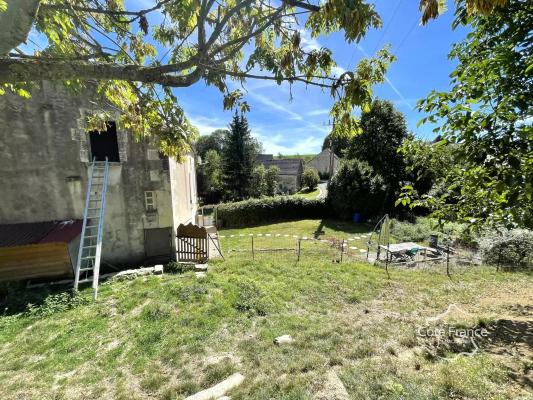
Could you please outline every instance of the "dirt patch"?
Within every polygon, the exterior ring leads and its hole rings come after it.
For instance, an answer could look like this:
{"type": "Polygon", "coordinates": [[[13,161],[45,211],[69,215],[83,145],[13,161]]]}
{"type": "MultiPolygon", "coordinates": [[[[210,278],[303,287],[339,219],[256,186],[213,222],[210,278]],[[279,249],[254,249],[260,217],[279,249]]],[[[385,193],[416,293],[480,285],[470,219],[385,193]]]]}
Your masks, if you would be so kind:
{"type": "Polygon", "coordinates": [[[130,314],[134,317],[139,316],[143,310],[147,305],[151,303],[151,299],[148,299],[141,304],[133,309],[130,314]]]}
{"type": "Polygon", "coordinates": [[[312,397],[316,400],[349,400],[350,397],[344,385],[338,376],[335,370],[331,369],[326,375],[325,380],[321,389],[312,397]]]}

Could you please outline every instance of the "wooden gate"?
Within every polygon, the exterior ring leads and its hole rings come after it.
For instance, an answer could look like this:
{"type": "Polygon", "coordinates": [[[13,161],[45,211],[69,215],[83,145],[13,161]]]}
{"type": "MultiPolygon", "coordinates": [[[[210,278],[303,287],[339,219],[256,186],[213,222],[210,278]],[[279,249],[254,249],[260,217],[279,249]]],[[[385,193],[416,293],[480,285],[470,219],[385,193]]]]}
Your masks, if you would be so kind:
{"type": "Polygon", "coordinates": [[[177,230],[177,257],[178,261],[202,263],[207,263],[209,256],[209,247],[207,230],[203,227],[191,224],[186,225],[180,224],[177,230]]]}

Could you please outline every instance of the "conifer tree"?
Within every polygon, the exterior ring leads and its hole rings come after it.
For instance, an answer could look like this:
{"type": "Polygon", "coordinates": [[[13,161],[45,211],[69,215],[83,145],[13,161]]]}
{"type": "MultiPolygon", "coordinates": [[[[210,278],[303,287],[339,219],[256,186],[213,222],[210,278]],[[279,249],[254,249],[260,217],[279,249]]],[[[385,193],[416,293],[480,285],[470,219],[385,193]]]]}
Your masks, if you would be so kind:
{"type": "Polygon", "coordinates": [[[243,114],[239,115],[236,112],[225,136],[222,155],[223,171],[223,179],[225,194],[228,199],[235,200],[240,200],[248,197],[250,189],[250,185],[255,159],[260,147],[257,141],[251,135],[247,120],[243,114]]]}

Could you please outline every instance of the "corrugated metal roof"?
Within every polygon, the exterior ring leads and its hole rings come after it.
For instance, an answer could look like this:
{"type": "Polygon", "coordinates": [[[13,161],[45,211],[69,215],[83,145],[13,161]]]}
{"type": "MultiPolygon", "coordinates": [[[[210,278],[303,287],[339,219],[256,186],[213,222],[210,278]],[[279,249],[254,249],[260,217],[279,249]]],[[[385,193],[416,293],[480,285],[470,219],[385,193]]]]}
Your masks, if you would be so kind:
{"type": "Polygon", "coordinates": [[[69,220],[57,222],[53,230],[40,240],[39,243],[43,243],[62,242],[68,243],[74,239],[81,233],[83,222],[82,220],[69,220]]]}
{"type": "Polygon", "coordinates": [[[31,223],[10,224],[0,225],[0,247],[11,247],[30,244],[57,242],[69,242],[80,234],[82,225],[80,220],[71,220],[69,221],[51,221],[31,223]]]}

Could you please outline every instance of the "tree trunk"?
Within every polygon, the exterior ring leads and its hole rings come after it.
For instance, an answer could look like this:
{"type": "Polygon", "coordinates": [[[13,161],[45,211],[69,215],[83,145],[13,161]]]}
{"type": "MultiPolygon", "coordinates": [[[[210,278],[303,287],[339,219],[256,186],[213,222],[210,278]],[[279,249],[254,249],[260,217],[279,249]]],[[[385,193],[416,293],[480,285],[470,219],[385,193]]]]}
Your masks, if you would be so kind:
{"type": "Polygon", "coordinates": [[[40,0],[7,0],[7,12],[0,12],[0,55],[6,55],[13,49],[26,42],[27,39],[35,20],[40,0]]]}

